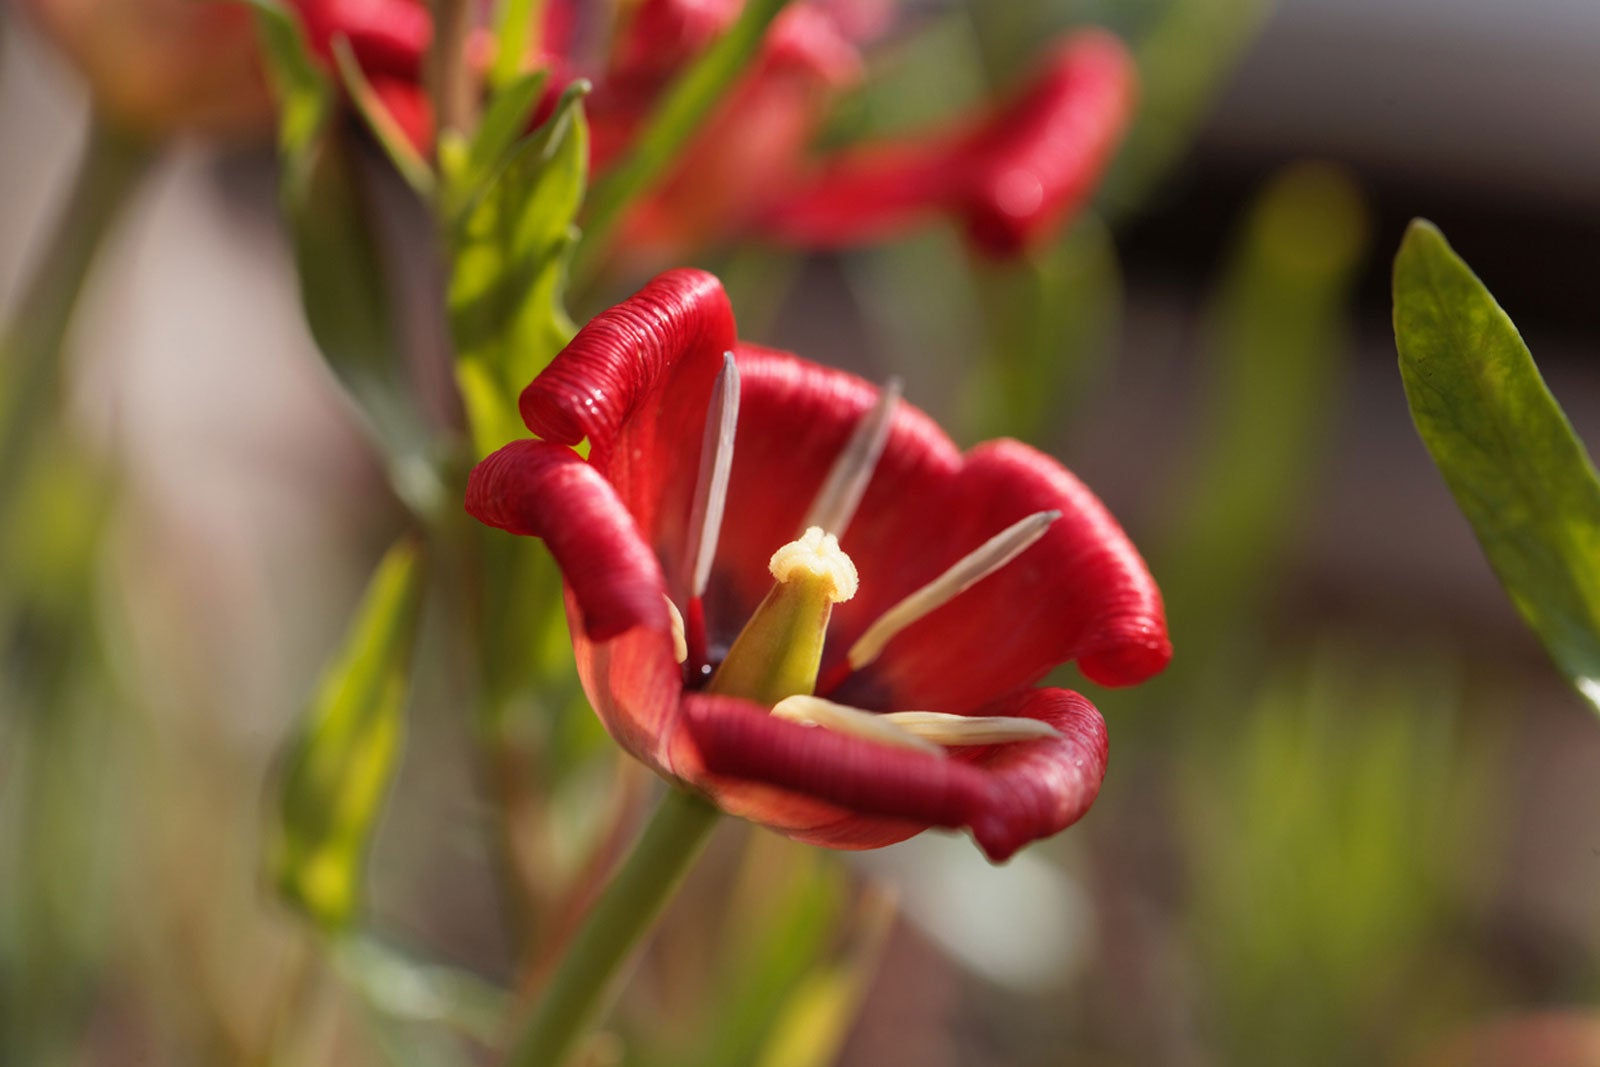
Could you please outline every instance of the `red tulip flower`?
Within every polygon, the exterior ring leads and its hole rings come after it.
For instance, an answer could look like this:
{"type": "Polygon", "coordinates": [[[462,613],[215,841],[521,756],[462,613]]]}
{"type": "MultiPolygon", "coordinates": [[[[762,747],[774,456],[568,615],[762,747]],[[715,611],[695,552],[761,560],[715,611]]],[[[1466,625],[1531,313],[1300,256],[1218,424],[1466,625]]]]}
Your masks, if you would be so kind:
{"type": "Polygon", "coordinates": [[[995,861],[1078,820],[1093,802],[1106,767],[1107,737],[1099,712],[1080,694],[1035,683],[1068,660],[1101,685],[1132,685],[1162,670],[1171,655],[1159,592],[1133,546],[1097,499],[1057,462],[1015,441],[993,441],[962,454],[926,415],[851,375],[737,340],[731,308],[716,278],[696,270],[673,270],[592,321],[521,395],[521,415],[538,439],[514,442],[483,460],[470,476],[466,508],[485,524],[544,539],[564,573],[577,666],[588,696],[615,740],[652,768],[734,813],[805,841],[837,848],[881,847],[934,826],[967,829],[995,861]],[[572,448],[587,439],[587,459],[572,448]]]}
{"type": "MultiPolygon", "coordinates": [[[[833,103],[864,76],[861,48],[890,21],[887,4],[799,0],[775,19],[751,65],[655,190],[636,206],[624,233],[628,246],[660,256],[755,233],[799,248],[839,247],[890,238],[941,212],[959,219],[980,251],[1012,256],[1046,240],[1083,205],[1117,146],[1131,116],[1137,77],[1131,60],[1117,39],[1101,31],[1081,32],[1055,45],[1016,94],[953,125],[910,138],[817,156],[810,147],[833,103]]],[[[666,89],[740,17],[744,0],[644,0],[626,17],[603,63],[584,62],[573,44],[575,9],[568,3],[548,3],[539,48],[526,62],[553,70],[547,104],[573,79],[586,76],[594,86],[586,103],[594,171],[603,172],[627,152],[666,89]]],[[[314,49],[331,61],[333,41],[343,38],[386,109],[419,150],[427,151],[433,138],[433,119],[421,75],[432,34],[431,16],[420,0],[295,0],[314,49]]],[[[488,52],[481,36],[470,47],[488,52]]]]}

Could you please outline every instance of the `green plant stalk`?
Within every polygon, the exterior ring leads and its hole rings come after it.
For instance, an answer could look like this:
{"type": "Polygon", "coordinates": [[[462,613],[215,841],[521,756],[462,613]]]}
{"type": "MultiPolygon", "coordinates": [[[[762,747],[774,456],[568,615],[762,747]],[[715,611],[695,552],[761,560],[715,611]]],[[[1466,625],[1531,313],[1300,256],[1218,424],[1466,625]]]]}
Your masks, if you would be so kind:
{"type": "Polygon", "coordinates": [[[97,119],[91,122],[84,152],[71,188],[39,263],[24,292],[16,314],[0,341],[0,406],[0,514],[6,514],[26,465],[30,439],[42,421],[58,412],[61,379],[61,352],[77,303],[100,246],[149,165],[153,153],[146,142],[97,119]]]}
{"type": "Polygon", "coordinates": [[[702,850],[717,820],[718,810],[701,796],[675,787],[665,797],[628,856],[591,911],[556,970],[532,1016],[516,1040],[506,1061],[508,1067],[559,1067],[573,1051],[611,995],[621,972],[644,935],[648,932],[702,850]]]}

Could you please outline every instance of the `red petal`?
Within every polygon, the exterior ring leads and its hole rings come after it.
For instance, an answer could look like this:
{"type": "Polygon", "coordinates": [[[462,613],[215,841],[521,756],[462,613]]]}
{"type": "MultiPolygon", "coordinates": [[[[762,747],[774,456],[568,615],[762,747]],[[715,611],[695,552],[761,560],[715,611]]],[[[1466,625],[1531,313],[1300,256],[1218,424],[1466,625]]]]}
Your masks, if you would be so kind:
{"type": "MultiPolygon", "coordinates": [[[[1012,522],[1036,511],[1058,508],[1064,515],[1027,553],[892,640],[880,660],[841,690],[840,699],[864,707],[970,711],[1038,680],[1056,665],[1077,658],[1086,675],[1105,684],[1134,684],[1161,669],[1170,656],[1160,596],[1134,547],[1095,496],[1051,458],[1015,442],[992,442],[963,458],[939,428],[910,404],[899,404],[884,453],[842,546],[857,565],[862,587],[856,598],[835,608],[824,675],[872,620],[1012,522]]],[[[795,536],[811,501],[859,418],[876,399],[877,389],[851,375],[753,346],[741,346],[738,357],[743,387],[727,514],[706,605],[711,648],[727,647],[770,585],[767,562],[772,551],[795,536]]]]}
{"type": "Polygon", "coordinates": [[[1015,255],[1047,236],[1084,204],[1113,153],[1133,112],[1137,73],[1132,59],[1117,38],[1099,30],[1076,35],[1051,54],[1041,78],[1014,104],[964,147],[971,174],[959,208],[974,244],[997,256],[1015,255]]]}
{"type": "Polygon", "coordinates": [[[708,399],[725,352],[736,344],[732,311],[718,280],[703,271],[683,269],[660,274],[630,299],[595,317],[522,394],[521,411],[529,427],[545,438],[569,445],[588,437],[591,463],[606,476],[667,569],[668,587],[677,603],[685,605],[687,580],[681,565],[708,399]]]}
{"type": "Polygon", "coordinates": [[[842,685],[836,699],[869,707],[911,707],[967,713],[1004,693],[1032,684],[1057,664],[1076,660],[1086,677],[1107,686],[1135,685],[1163,669],[1172,655],[1159,591],[1131,542],[1097,498],[1054,459],[1016,441],[1002,440],[981,445],[966,456],[961,472],[944,492],[928,492],[904,501],[875,526],[861,528],[877,540],[858,547],[854,529],[844,545],[861,571],[863,595],[835,610],[832,647],[841,654],[882,611],[1012,522],[1035,512],[1053,509],[1063,512],[1044,537],[1013,561],[898,634],[878,659],[842,685]],[[896,552],[924,541],[914,568],[895,570],[896,552]],[[935,543],[943,558],[930,568],[927,554],[935,543]],[[872,583],[877,573],[893,575],[887,589],[872,583]]]}
{"type": "Polygon", "coordinates": [[[863,65],[855,45],[841,34],[834,18],[811,6],[796,4],[783,13],[769,31],[761,54],[683,152],[664,182],[630,214],[623,242],[634,257],[671,255],[744,232],[771,201],[774,190],[785,187],[801,167],[807,148],[840,89],[859,80],[863,65]]]}
{"type": "Polygon", "coordinates": [[[524,440],[510,443],[481,461],[470,474],[465,509],[480,521],[513,533],[544,538],[580,608],[585,634],[600,642],[640,625],[670,633],[670,622],[663,599],[665,584],[653,553],[642,541],[630,516],[604,475],[569,449],[558,445],[524,440]]]}
{"type": "Polygon", "coordinates": [[[331,62],[333,37],[346,36],[357,59],[368,76],[388,75],[420,82],[422,61],[432,41],[431,16],[426,6],[414,0],[296,0],[295,6],[302,17],[308,40],[319,55],[331,62]]]}
{"type": "Polygon", "coordinates": [[[731,698],[694,695],[684,699],[681,724],[694,745],[693,760],[679,757],[676,769],[711,794],[720,807],[808,842],[835,848],[873,848],[904,839],[929,826],[971,829],[980,846],[994,861],[1003,861],[1028,842],[1055,834],[1080,819],[1096,797],[1106,768],[1107,738],[1102,717],[1084,697],[1063,689],[1028,691],[986,709],[985,713],[1033,717],[1053,724],[1062,736],[956,753],[946,758],[877,744],[855,737],[774,718],[762,707],[731,698]]]}
{"type": "Polygon", "coordinates": [[[996,255],[1013,255],[1045,238],[1082,205],[1118,143],[1132,111],[1136,70],[1121,43],[1102,31],[1087,31],[1074,36],[1052,52],[1038,76],[1005,109],[976,121],[965,133],[940,132],[897,143],[848,150],[824,165],[817,177],[784,197],[765,219],[765,226],[779,239],[806,246],[836,247],[883,239],[903,230],[934,210],[950,210],[965,220],[970,238],[979,248],[996,255]]]}
{"type": "MultiPolygon", "coordinates": [[[[987,808],[991,783],[971,764],[910,749],[872,743],[857,737],[776,718],[760,705],[732,698],[695,694],[684,697],[681,722],[709,776],[701,784],[724,809],[807,840],[819,829],[832,829],[829,844],[867,839],[869,845],[882,844],[872,832],[883,818],[894,821],[897,840],[928,826],[960,827],[987,808]]],[[[679,762],[679,773],[693,770],[679,762]]]]}
{"type": "Polygon", "coordinates": [[[993,784],[989,805],[969,824],[977,841],[991,859],[1001,862],[1027,843],[1056,834],[1081,819],[1097,796],[1106,770],[1108,754],[1107,730],[1099,711],[1077,692],[1054,688],[1027,691],[984,709],[983,714],[1025,717],[1043,720],[1056,728],[1061,737],[993,746],[972,756],[993,784]]]}
{"type": "Polygon", "coordinates": [[[633,432],[639,423],[657,420],[665,403],[698,408],[703,419],[706,398],[724,352],[734,348],[736,337],[731,307],[718,279],[704,271],[684,268],[661,273],[630,298],[593,318],[520,396],[520,410],[530,430],[548,440],[572,446],[587,437],[598,456],[608,455],[625,421],[633,432]],[[680,401],[677,394],[692,391],[697,371],[705,386],[689,401],[680,401]]]}

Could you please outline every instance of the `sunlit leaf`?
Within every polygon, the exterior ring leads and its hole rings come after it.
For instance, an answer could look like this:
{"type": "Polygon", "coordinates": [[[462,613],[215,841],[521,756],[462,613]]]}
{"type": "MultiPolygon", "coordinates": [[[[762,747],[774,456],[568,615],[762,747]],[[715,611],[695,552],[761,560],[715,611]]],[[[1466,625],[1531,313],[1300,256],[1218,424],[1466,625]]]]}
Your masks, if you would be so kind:
{"type": "Polygon", "coordinates": [[[354,401],[386,454],[396,492],[418,512],[435,511],[443,494],[433,469],[432,435],[417,408],[402,343],[393,318],[390,278],[378,245],[371,197],[352,153],[336,122],[336,94],[332,82],[311,60],[295,16],[269,0],[255,0],[259,35],[280,103],[281,200],[290,226],[303,307],[310,331],[326,361],[354,401]]]}
{"type": "Polygon", "coordinates": [[[489,85],[496,90],[507,89],[522,76],[522,70],[529,54],[535,51],[538,40],[536,36],[540,30],[540,20],[546,0],[502,0],[496,29],[494,58],[489,74],[489,85]]]}
{"type": "Polygon", "coordinates": [[[423,570],[416,545],[404,540],[389,550],[377,569],[348,630],[344,646],[324,674],[285,757],[275,822],[271,827],[269,868],[284,898],[327,930],[344,928],[357,913],[366,851],[380,816],[386,793],[399,761],[412,648],[420,615],[423,570]]]}
{"type": "Polygon", "coordinates": [[[1515,606],[1539,637],[1558,666],[1590,703],[1600,710],[1600,482],[1589,456],[1546,384],[1511,320],[1434,226],[1419,219],[1408,228],[1394,267],[1394,322],[1402,379],[1417,429],[1515,606]]]}
{"type": "Polygon", "coordinates": [[[567,265],[577,235],[572,223],[583,198],[587,171],[587,129],[579,102],[588,86],[580,82],[566,91],[549,120],[519,143],[508,159],[463,208],[453,227],[452,272],[449,295],[451,327],[457,353],[457,376],[477,449],[481,455],[525,433],[516,414],[516,395],[571,338],[574,328],[563,307],[567,265]]]}
{"type": "Polygon", "coordinates": [[[758,52],[769,26],[790,0],[749,0],[732,26],[672,85],[633,143],[631,150],[596,183],[587,211],[583,246],[574,273],[581,281],[597,270],[628,207],[660,179],[758,52]]]}
{"type": "Polygon", "coordinates": [[[504,162],[508,151],[526,128],[544,90],[549,76],[547,71],[539,70],[518,77],[493,94],[473,137],[470,150],[471,180],[486,180],[492,176],[492,171],[504,162]]]}

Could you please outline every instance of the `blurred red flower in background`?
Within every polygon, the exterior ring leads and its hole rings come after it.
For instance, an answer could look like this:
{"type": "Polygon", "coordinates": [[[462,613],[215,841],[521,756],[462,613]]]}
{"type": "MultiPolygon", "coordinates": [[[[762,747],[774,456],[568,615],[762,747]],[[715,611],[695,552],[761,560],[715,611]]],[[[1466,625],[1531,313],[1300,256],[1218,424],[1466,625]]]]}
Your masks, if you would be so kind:
{"type": "MultiPolygon", "coordinates": [[[[813,159],[809,148],[833,103],[864,76],[861,46],[888,24],[893,5],[800,1],[787,8],[771,26],[758,55],[651,196],[635,208],[625,238],[630,247],[665,254],[753,233],[801,247],[835,247],[890,237],[942,210],[960,219],[976,246],[994,255],[1012,255],[1047,238],[1083,204],[1118,144],[1132,112],[1137,77],[1131,60],[1118,40],[1102,31],[1081,32],[1056,45],[1013,98],[968,117],[956,127],[813,159]]],[[[739,18],[743,0],[644,0],[623,24],[604,63],[590,65],[575,55],[574,4],[547,4],[539,54],[530,54],[528,64],[554,70],[549,100],[574,78],[588,77],[594,88],[586,103],[594,170],[603,171],[625,154],[667,87],[739,18]]],[[[433,124],[421,70],[432,32],[428,10],[415,0],[295,0],[315,49],[329,57],[334,38],[344,36],[383,103],[419,148],[431,143],[433,124]]]]}
{"type": "Polygon", "coordinates": [[[182,129],[225,135],[262,132],[269,128],[272,114],[271,94],[259,62],[251,13],[243,5],[167,0],[23,0],[38,25],[83,74],[100,111],[125,128],[152,136],[182,129]]]}
{"type": "Polygon", "coordinates": [[[701,271],[664,273],[626,302],[596,317],[522,394],[522,417],[540,440],[516,441],[485,459],[471,474],[466,507],[484,523],[544,539],[563,570],[579,674],[598,713],[619,743],[658,772],[708,794],[722,808],[806,841],[838,848],[880,847],[931,826],[966,827],[995,860],[1077,821],[1096,797],[1108,754],[1104,722],[1082,695],[1034,684],[1067,660],[1102,685],[1136,684],[1161,670],[1171,656],[1160,596],[1135,549],[1095,497],[1054,460],[1014,441],[993,441],[962,455],[930,419],[851,375],[738,341],[731,310],[718,280],[701,271]],[[783,559],[800,550],[850,574],[827,584],[815,658],[803,683],[768,695],[808,693],[813,680],[833,719],[772,715],[772,699],[753,700],[718,681],[787,587],[783,559]],[[949,740],[950,720],[937,716],[936,744],[897,744],[894,711],[999,717],[999,734],[977,744],[949,740]],[[588,440],[587,460],[568,447],[588,440]]]}

